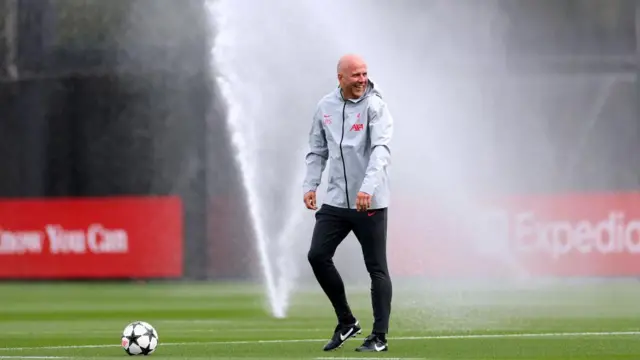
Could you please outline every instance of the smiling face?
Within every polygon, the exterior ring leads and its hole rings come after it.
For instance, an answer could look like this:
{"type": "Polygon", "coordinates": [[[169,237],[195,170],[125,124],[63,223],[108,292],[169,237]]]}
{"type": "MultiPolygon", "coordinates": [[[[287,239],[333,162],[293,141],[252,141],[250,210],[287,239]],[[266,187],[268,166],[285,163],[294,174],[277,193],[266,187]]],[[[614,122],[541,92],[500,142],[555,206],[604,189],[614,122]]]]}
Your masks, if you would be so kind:
{"type": "Polygon", "coordinates": [[[358,99],[365,93],[368,82],[368,77],[367,66],[363,59],[355,55],[346,55],[341,58],[338,65],[338,80],[343,93],[344,98],[349,99],[358,99]]]}

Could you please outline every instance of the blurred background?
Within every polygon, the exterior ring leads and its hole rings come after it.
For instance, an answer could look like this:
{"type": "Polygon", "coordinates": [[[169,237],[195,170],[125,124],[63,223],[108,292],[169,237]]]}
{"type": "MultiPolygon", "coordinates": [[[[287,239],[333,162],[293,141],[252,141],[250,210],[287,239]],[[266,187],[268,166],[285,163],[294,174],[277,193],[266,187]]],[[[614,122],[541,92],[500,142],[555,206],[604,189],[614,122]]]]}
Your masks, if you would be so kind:
{"type": "MultiPolygon", "coordinates": [[[[21,201],[27,199],[138,196],[179,196],[183,205],[183,279],[249,279],[261,273],[255,247],[238,165],[226,123],[227,110],[212,72],[215,31],[202,0],[0,0],[0,197],[21,201]]],[[[397,48],[409,44],[419,56],[406,52],[398,56],[415,59],[411,67],[386,70],[386,88],[411,86],[411,77],[422,72],[436,73],[444,86],[439,96],[457,104],[439,120],[450,125],[451,145],[436,156],[447,158],[447,151],[456,154],[456,173],[474,193],[541,194],[636,191],[640,189],[639,47],[640,1],[630,0],[486,0],[408,1],[377,2],[368,9],[387,16],[386,26],[402,35],[395,38],[397,48]]],[[[394,175],[400,184],[417,185],[401,180],[412,173],[412,165],[435,155],[401,150],[394,175]]],[[[328,88],[324,86],[304,101],[312,106],[328,88]]],[[[323,71],[330,79],[336,59],[332,57],[323,71]]],[[[307,118],[311,110],[305,105],[294,116],[307,118]]],[[[398,125],[408,118],[406,111],[397,111],[398,125]]],[[[399,136],[421,128],[399,129],[399,136]]]]}

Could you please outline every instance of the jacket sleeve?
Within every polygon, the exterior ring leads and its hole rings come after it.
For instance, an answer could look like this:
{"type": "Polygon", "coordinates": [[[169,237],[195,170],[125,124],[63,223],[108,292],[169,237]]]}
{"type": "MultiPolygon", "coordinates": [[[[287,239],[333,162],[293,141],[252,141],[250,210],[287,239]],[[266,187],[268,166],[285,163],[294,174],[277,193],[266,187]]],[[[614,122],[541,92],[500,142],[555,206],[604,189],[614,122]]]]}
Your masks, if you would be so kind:
{"type": "Polygon", "coordinates": [[[380,182],[380,178],[384,170],[390,163],[390,144],[393,132],[393,119],[385,102],[380,97],[373,97],[369,109],[369,123],[368,123],[371,145],[371,154],[363,182],[359,190],[372,196],[380,182]]]}
{"type": "Polygon", "coordinates": [[[326,165],[328,157],[328,147],[324,129],[321,120],[320,111],[319,107],[314,115],[311,128],[309,134],[309,150],[305,157],[306,169],[306,173],[303,185],[303,189],[304,193],[316,190],[320,184],[322,175],[326,165]]]}

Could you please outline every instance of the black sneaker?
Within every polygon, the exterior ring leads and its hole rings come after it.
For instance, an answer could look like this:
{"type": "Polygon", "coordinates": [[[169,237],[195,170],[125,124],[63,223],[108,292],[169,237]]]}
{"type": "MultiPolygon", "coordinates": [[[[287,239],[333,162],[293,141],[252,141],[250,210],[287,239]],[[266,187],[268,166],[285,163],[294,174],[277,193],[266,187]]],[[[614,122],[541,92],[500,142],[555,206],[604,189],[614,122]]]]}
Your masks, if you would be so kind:
{"type": "Polygon", "coordinates": [[[363,343],[360,347],[356,348],[356,351],[361,352],[375,352],[388,351],[388,346],[386,341],[383,341],[380,337],[375,334],[371,334],[365,339],[363,343]]]}
{"type": "Polygon", "coordinates": [[[334,333],[331,339],[324,347],[323,351],[330,351],[341,347],[346,340],[352,337],[354,337],[362,332],[361,328],[358,321],[354,322],[356,323],[350,325],[338,324],[335,329],[334,333]]]}

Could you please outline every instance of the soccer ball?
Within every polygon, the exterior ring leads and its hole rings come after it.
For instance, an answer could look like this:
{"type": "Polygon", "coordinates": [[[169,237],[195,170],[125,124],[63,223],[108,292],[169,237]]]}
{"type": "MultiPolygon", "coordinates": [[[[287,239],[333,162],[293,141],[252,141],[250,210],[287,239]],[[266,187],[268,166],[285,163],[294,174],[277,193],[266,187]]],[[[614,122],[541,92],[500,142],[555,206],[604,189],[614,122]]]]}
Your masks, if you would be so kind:
{"type": "Polygon", "coordinates": [[[152,327],[149,323],[141,321],[136,321],[127,325],[122,333],[121,344],[126,353],[130,355],[148,355],[154,352],[158,344],[158,335],[154,327],[152,327]]]}

